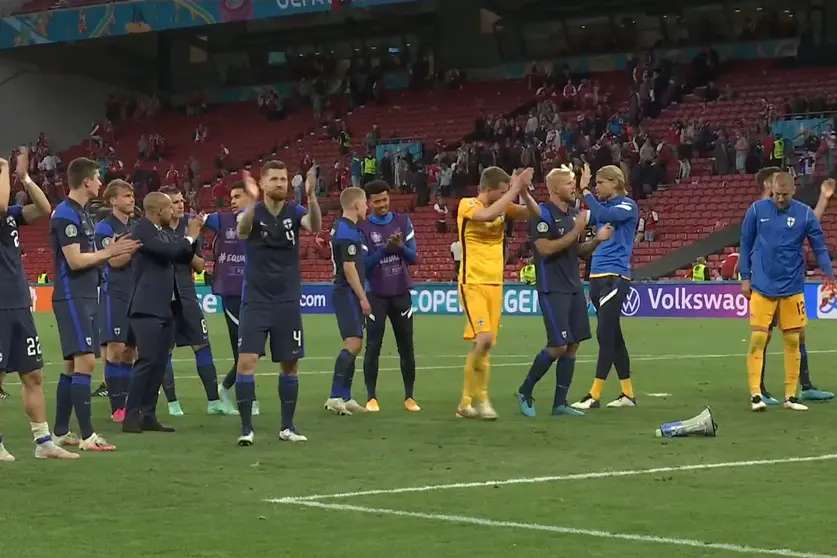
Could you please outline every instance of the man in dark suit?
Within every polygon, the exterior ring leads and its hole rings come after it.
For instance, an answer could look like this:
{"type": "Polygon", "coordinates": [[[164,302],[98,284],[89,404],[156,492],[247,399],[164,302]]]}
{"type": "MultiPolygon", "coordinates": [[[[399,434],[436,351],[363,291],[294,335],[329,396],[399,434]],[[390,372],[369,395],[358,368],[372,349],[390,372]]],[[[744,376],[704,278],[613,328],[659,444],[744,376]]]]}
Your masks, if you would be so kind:
{"type": "Polygon", "coordinates": [[[195,241],[199,234],[202,224],[199,218],[192,219],[188,222],[185,238],[175,239],[162,229],[171,222],[172,202],[168,195],[154,191],[146,196],[143,203],[145,215],[131,231],[131,237],[142,245],[131,261],[134,286],[128,309],[131,332],[136,341],[138,356],[133,367],[122,430],[127,433],[140,433],[147,430],[173,433],[173,428],[162,426],[155,415],[158,394],[166,367],[170,348],[174,341],[174,316],[172,307],[180,304],[174,269],[174,262],[190,262],[193,256],[195,241]]]}

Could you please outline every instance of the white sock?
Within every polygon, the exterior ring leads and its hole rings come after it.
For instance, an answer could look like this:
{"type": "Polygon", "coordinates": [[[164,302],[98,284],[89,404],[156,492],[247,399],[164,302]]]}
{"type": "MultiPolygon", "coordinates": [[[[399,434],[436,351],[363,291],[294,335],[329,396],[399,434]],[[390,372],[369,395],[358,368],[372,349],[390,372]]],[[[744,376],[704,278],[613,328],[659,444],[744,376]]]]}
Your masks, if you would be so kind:
{"type": "Polygon", "coordinates": [[[30,422],[30,428],[33,435],[35,441],[36,441],[42,438],[48,437],[51,435],[47,422],[40,423],[30,422]]]}

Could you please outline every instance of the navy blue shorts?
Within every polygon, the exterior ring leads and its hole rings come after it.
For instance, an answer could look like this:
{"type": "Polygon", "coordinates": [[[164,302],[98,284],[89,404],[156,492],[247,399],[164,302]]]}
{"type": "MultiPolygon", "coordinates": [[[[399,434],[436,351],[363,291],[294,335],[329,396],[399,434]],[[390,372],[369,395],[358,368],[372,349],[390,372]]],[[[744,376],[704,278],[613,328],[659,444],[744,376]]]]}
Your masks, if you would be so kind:
{"type": "Polygon", "coordinates": [[[580,291],[575,293],[538,293],[538,298],[547,334],[547,347],[562,347],[572,344],[576,344],[591,338],[591,331],[585,294],[580,291]]]}
{"type": "Polygon", "coordinates": [[[298,302],[264,303],[244,301],[241,306],[238,329],[238,354],[251,354],[264,355],[266,342],[269,334],[271,360],[275,362],[292,362],[304,357],[304,341],[301,308],[298,302]]]}
{"type": "Polygon", "coordinates": [[[112,342],[119,343],[123,343],[130,346],[134,346],[135,342],[130,332],[128,313],[128,300],[103,292],[99,304],[98,314],[99,337],[100,344],[104,346],[112,342]]]}
{"type": "Polygon", "coordinates": [[[70,360],[79,355],[92,354],[98,358],[100,354],[99,332],[98,319],[99,305],[97,299],[73,299],[71,300],[53,300],[53,309],[57,324],[62,352],[64,360],[70,360]]]}
{"type": "MultiPolygon", "coordinates": [[[[364,324],[364,319],[359,300],[355,293],[349,288],[333,289],[333,295],[332,300],[339,329],[342,339],[353,338],[363,338],[364,324]]],[[[376,317],[376,319],[385,319],[385,316],[376,317]]]]}
{"type": "Polygon", "coordinates": [[[201,308],[197,299],[181,299],[181,303],[178,310],[174,311],[175,331],[175,343],[177,347],[196,346],[201,346],[209,343],[208,328],[201,308]]]}
{"type": "Polygon", "coordinates": [[[0,371],[17,372],[21,374],[32,372],[43,368],[43,359],[40,342],[32,314],[29,308],[15,309],[0,310],[0,371]]]}

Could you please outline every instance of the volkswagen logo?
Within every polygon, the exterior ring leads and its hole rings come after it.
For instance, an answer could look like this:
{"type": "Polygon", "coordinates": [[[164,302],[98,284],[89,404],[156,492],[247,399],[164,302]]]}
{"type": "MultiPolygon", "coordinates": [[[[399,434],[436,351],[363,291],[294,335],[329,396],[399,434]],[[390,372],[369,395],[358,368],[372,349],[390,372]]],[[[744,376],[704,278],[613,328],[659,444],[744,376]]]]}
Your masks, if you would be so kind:
{"type": "Polygon", "coordinates": [[[639,292],[633,287],[631,287],[622,305],[622,314],[625,316],[630,317],[637,314],[641,305],[641,298],[639,292]]]}

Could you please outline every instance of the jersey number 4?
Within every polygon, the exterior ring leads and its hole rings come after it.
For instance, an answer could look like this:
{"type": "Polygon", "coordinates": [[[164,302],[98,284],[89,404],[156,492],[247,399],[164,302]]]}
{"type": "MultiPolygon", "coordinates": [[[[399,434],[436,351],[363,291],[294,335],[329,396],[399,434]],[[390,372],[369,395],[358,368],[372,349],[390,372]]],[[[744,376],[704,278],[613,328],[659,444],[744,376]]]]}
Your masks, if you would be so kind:
{"type": "Polygon", "coordinates": [[[296,343],[297,347],[302,347],[302,331],[300,330],[294,330],[293,333],[293,338],[296,343]]]}
{"type": "Polygon", "coordinates": [[[295,245],[296,241],[295,232],[292,230],[287,230],[286,233],[286,239],[293,245],[295,245]]]}

